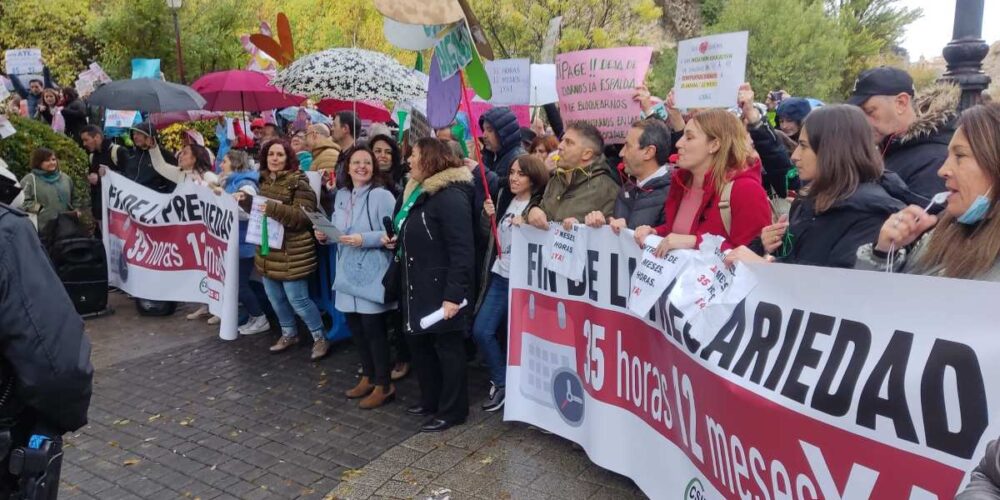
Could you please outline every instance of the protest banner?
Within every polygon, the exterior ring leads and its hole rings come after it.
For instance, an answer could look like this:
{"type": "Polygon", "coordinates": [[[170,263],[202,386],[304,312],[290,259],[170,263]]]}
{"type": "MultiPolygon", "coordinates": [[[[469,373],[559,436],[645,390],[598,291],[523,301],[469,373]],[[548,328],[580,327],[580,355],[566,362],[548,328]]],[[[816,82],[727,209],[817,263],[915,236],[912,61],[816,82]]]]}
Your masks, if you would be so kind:
{"type": "Polygon", "coordinates": [[[484,63],[492,88],[493,95],[489,102],[494,105],[526,105],[530,103],[531,85],[530,79],[531,75],[531,68],[530,59],[511,59],[488,61],[484,63]]]}
{"type": "Polygon", "coordinates": [[[557,88],[561,115],[566,123],[581,121],[589,122],[600,130],[607,144],[624,144],[626,135],[632,123],[640,119],[642,113],[638,103],[633,100],[636,86],[643,84],[653,50],[649,47],[626,47],[624,48],[598,49],[559,54],[556,58],[557,88]]]}
{"type": "Polygon", "coordinates": [[[424,26],[424,33],[430,37],[439,37],[440,33],[447,30],[446,34],[442,37],[435,47],[434,56],[439,62],[441,80],[447,80],[469,64],[472,60],[474,47],[467,27],[464,20],[450,25],[432,25],[424,26]]]}
{"type": "Polygon", "coordinates": [[[138,112],[136,111],[112,110],[109,109],[105,111],[105,128],[128,128],[136,123],[138,112]]]}
{"type": "Polygon", "coordinates": [[[675,76],[675,103],[681,109],[696,108],[733,107],[737,105],[737,98],[739,87],[745,80],[748,45],[748,31],[694,38],[682,41],[678,44],[678,57],[675,76]]]}
{"type": "Polygon", "coordinates": [[[531,96],[530,106],[541,106],[558,102],[558,93],[556,87],[556,68],[554,64],[532,64],[530,68],[531,96]]]}
{"type": "Polygon", "coordinates": [[[132,66],[132,79],[150,78],[157,79],[161,79],[161,74],[160,59],[133,58],[131,62],[132,66]]]}
{"type": "Polygon", "coordinates": [[[6,74],[11,75],[39,75],[43,72],[44,66],[42,62],[42,56],[40,48],[19,48],[15,49],[6,50],[4,54],[6,74]]]}
{"type": "Polygon", "coordinates": [[[210,188],[191,182],[180,183],[172,193],[158,193],[133,182],[115,172],[108,172],[101,183],[104,211],[102,233],[107,256],[110,284],[133,296],[153,300],[205,303],[212,314],[221,317],[219,336],[225,340],[237,339],[238,273],[238,206],[232,197],[225,194],[217,195],[210,188]]]}
{"type": "Polygon", "coordinates": [[[246,242],[257,245],[263,245],[264,237],[264,221],[267,220],[267,240],[269,248],[281,249],[282,247],[285,228],[280,222],[273,218],[265,216],[266,201],[274,201],[262,196],[254,196],[253,198],[251,211],[249,215],[248,227],[246,235],[246,242]]]}
{"type": "Polygon", "coordinates": [[[749,266],[758,285],[736,307],[713,304],[699,313],[703,315],[725,311],[718,329],[694,325],[670,301],[662,300],[641,319],[626,309],[630,274],[641,258],[639,247],[605,228],[590,230],[585,277],[579,284],[553,274],[544,264],[546,233],[532,228],[515,229],[510,276],[510,314],[505,419],[531,423],[580,444],[595,464],[628,476],[652,499],[709,498],[945,499],[955,495],[1000,429],[996,384],[1000,384],[1000,367],[990,361],[1000,354],[995,328],[998,318],[994,301],[1000,290],[997,283],[777,264],[749,266]],[[953,304],[960,305],[961,315],[942,313],[953,304]]]}

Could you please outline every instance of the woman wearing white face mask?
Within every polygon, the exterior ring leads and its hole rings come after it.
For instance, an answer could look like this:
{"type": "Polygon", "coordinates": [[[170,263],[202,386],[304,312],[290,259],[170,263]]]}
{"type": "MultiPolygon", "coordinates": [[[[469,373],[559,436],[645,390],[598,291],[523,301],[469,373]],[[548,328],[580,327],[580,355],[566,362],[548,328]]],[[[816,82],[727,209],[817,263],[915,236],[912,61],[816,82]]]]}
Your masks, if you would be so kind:
{"type": "Polygon", "coordinates": [[[940,217],[926,214],[923,207],[912,205],[890,217],[883,226],[876,242],[860,247],[856,268],[885,270],[889,266],[892,271],[916,274],[1000,282],[1000,218],[995,194],[1000,190],[1000,104],[977,105],[965,111],[959,120],[957,129],[951,141],[947,160],[938,171],[948,190],[947,207],[940,217]]]}

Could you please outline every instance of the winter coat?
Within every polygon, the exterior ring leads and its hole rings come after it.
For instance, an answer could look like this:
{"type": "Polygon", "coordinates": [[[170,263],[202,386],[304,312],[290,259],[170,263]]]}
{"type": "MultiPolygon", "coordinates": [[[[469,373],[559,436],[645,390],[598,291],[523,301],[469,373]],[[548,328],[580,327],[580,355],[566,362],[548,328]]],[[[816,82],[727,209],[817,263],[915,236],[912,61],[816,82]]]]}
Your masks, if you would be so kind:
{"type": "Polygon", "coordinates": [[[406,331],[412,334],[466,331],[470,324],[472,307],[462,308],[454,318],[440,322],[426,330],[420,327],[420,319],[440,309],[445,300],[459,305],[465,300],[474,301],[475,255],[472,235],[474,217],[472,204],[473,194],[472,174],[465,168],[449,168],[419,183],[411,179],[408,183],[403,196],[398,199],[394,213],[398,213],[401,206],[418,185],[422,183],[423,191],[412,207],[399,232],[399,243],[402,250],[402,276],[401,305],[406,331]]]}
{"type": "Polygon", "coordinates": [[[482,150],[483,162],[487,169],[495,173],[505,186],[511,164],[520,156],[526,154],[521,142],[520,126],[515,115],[508,107],[497,107],[489,110],[480,117],[479,124],[481,129],[487,122],[496,131],[500,140],[500,150],[496,152],[486,150],[482,150]]]}
{"type": "Polygon", "coordinates": [[[87,126],[88,122],[88,112],[86,104],[82,100],[78,98],[64,105],[61,112],[65,121],[65,128],[64,133],[79,143],[80,141],[80,134],[83,128],[87,126]]]}
{"type": "Polygon", "coordinates": [[[956,496],[954,500],[1000,500],[1000,442],[993,440],[988,444],[984,455],[971,474],[970,480],[965,489],[956,496]]]}
{"type": "MultiPolygon", "coordinates": [[[[259,172],[255,171],[246,171],[242,172],[234,172],[221,178],[222,187],[227,194],[232,194],[242,191],[252,196],[258,194],[259,176],[259,172]]],[[[255,254],[256,245],[250,243],[246,243],[246,238],[250,219],[242,214],[238,223],[239,245],[239,258],[244,259],[253,258],[255,254]]]]}
{"type": "Polygon", "coordinates": [[[656,227],[664,223],[664,213],[663,209],[670,185],[671,176],[669,172],[667,174],[650,180],[640,188],[636,183],[631,182],[621,188],[615,201],[614,218],[624,218],[628,228],[633,229],[645,225],[656,227]]]}
{"type": "Polygon", "coordinates": [[[588,213],[600,210],[606,217],[613,215],[615,201],[619,188],[603,155],[597,159],[588,167],[583,170],[571,170],[564,172],[558,168],[553,172],[539,206],[545,213],[550,222],[561,222],[568,218],[575,218],[582,223],[588,213]]]}
{"type": "MultiPolygon", "coordinates": [[[[854,268],[856,260],[857,248],[876,239],[886,219],[907,205],[900,199],[906,197],[907,188],[897,176],[888,172],[886,177],[877,182],[861,184],[854,193],[845,199],[835,202],[832,207],[822,213],[816,213],[814,199],[810,197],[801,198],[793,202],[789,215],[789,225],[783,245],[774,252],[780,262],[825,267],[854,268]]],[[[759,238],[749,246],[756,251],[763,254],[763,247],[759,238]]]]}
{"type": "Polygon", "coordinates": [[[799,187],[799,181],[796,170],[790,159],[790,154],[777,132],[764,123],[757,128],[747,127],[756,151],[761,161],[763,171],[762,178],[764,188],[769,195],[781,198],[787,198],[789,189],[796,191],[799,187]],[[793,177],[789,179],[790,171],[793,177]]]}
{"type": "MultiPolygon", "coordinates": [[[[124,171],[124,175],[129,179],[152,190],[162,193],[169,193],[173,191],[176,186],[176,184],[162,176],[154,167],[151,155],[149,150],[137,149],[130,156],[124,171]]],[[[162,147],[158,146],[159,150],[159,155],[168,163],[175,163],[174,155],[168,153],[162,147]]]]}
{"type": "MultiPolygon", "coordinates": [[[[491,218],[483,211],[479,217],[478,231],[480,238],[486,242],[486,246],[484,259],[479,264],[478,290],[474,313],[478,314],[493,275],[492,270],[497,258],[496,238],[493,236],[491,218]]],[[[505,188],[501,188],[495,199],[496,217],[498,221],[507,211],[514,198],[512,194],[505,188]]],[[[531,207],[541,202],[542,192],[533,193],[525,209],[521,214],[522,218],[527,219],[527,214],[531,207]]]]}
{"type": "Polygon", "coordinates": [[[312,161],[309,169],[313,171],[335,170],[338,163],[341,151],[340,146],[333,141],[330,137],[317,137],[317,146],[312,149],[312,161]]]}
{"type": "Polygon", "coordinates": [[[25,211],[37,215],[38,230],[42,229],[50,222],[55,219],[62,213],[80,209],[83,203],[79,193],[70,177],[62,172],[58,172],[58,180],[53,183],[45,180],[39,171],[33,170],[20,181],[24,195],[23,207],[25,211]]]}
{"type": "Polygon", "coordinates": [[[255,266],[260,274],[270,279],[280,281],[293,281],[303,279],[311,275],[317,267],[315,244],[312,233],[312,225],[302,208],[315,212],[317,204],[316,196],[304,173],[297,171],[266,172],[262,173],[263,178],[260,183],[260,195],[270,199],[266,204],[265,215],[274,219],[284,226],[284,236],[281,248],[270,248],[267,256],[261,255],[259,247],[255,258],[255,266]]]}
{"type": "Polygon", "coordinates": [[[0,296],[0,334],[4,346],[1,366],[13,373],[15,388],[11,400],[0,409],[0,418],[38,424],[50,437],[73,431],[86,425],[92,389],[93,368],[90,362],[91,347],[83,324],[53,267],[32,226],[23,212],[0,204],[0,270],[0,290],[6,290],[0,296]]]}
{"type": "Polygon", "coordinates": [[[310,171],[313,160],[313,157],[311,153],[307,151],[301,151],[296,154],[300,167],[301,171],[310,171]]]}
{"type": "MultiPolygon", "coordinates": [[[[759,159],[734,175],[730,179],[733,185],[730,197],[731,230],[726,232],[719,206],[721,186],[718,190],[713,184],[711,170],[705,174],[702,205],[695,216],[691,234],[697,236],[697,244],[700,245],[703,234],[711,234],[724,237],[723,249],[728,249],[747,244],[760,235],[762,229],[772,223],[772,214],[770,204],[761,182],[761,164],[759,159]]],[[[668,195],[664,206],[665,216],[665,224],[656,227],[657,235],[665,237],[671,232],[675,219],[691,177],[691,172],[678,168],[673,172],[668,195]]]]}
{"type": "MultiPolygon", "coordinates": [[[[926,233],[918,240],[909,247],[896,250],[896,255],[894,255],[892,272],[898,273],[944,277],[944,269],[938,268],[928,270],[920,269],[916,264],[921,260],[933,235],[934,229],[926,233]]],[[[857,249],[855,269],[885,272],[888,265],[887,256],[881,254],[874,249],[874,243],[868,243],[857,249]]],[[[974,278],[978,281],[1000,282],[1000,259],[999,258],[984,275],[974,278]]],[[[955,244],[964,244],[964,242],[955,242],[955,244]]]]}
{"type": "MultiPolygon", "coordinates": [[[[112,142],[107,138],[104,138],[100,150],[89,154],[90,164],[88,174],[99,174],[101,165],[106,166],[109,170],[121,173],[128,161],[127,153],[124,148],[112,142]]],[[[90,186],[91,202],[92,212],[95,219],[99,220],[103,220],[103,210],[101,186],[101,179],[98,183],[90,186]]]]}
{"type": "Polygon", "coordinates": [[[957,86],[945,84],[936,86],[915,99],[913,103],[917,114],[917,119],[904,134],[897,136],[890,136],[882,143],[881,147],[886,169],[899,175],[912,191],[929,200],[936,194],[945,190],[944,180],[936,174],[948,156],[947,148],[955,129],[958,101],[960,92],[957,86]]]}
{"type": "Polygon", "coordinates": [[[337,251],[335,293],[335,306],[338,311],[345,313],[378,314],[395,308],[395,303],[385,304],[381,301],[375,301],[351,294],[349,290],[363,290],[367,297],[384,296],[383,278],[392,255],[384,249],[381,239],[385,234],[383,218],[392,217],[396,199],[386,188],[365,186],[352,191],[346,187],[337,190],[332,220],[333,224],[346,235],[361,234],[363,242],[361,248],[339,244],[337,251]]]}

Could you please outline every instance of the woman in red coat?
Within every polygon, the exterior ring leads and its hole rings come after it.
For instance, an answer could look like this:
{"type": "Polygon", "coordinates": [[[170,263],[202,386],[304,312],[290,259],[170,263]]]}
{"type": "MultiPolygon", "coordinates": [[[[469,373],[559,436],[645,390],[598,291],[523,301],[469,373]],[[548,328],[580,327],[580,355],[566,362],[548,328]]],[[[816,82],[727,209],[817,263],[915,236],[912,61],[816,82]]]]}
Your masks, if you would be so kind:
{"type": "Polygon", "coordinates": [[[763,228],[772,223],[771,207],[761,181],[761,162],[753,153],[747,131],[738,118],[725,110],[713,109],[698,113],[686,125],[683,137],[677,143],[678,157],[664,209],[666,223],[657,227],[641,226],[635,230],[635,239],[641,246],[647,237],[654,233],[663,237],[654,254],[661,257],[672,249],[693,249],[700,245],[702,236],[712,234],[724,237],[723,249],[734,248],[748,243],[758,236],[763,228]],[[729,184],[730,223],[727,231],[720,205],[729,184]]]}

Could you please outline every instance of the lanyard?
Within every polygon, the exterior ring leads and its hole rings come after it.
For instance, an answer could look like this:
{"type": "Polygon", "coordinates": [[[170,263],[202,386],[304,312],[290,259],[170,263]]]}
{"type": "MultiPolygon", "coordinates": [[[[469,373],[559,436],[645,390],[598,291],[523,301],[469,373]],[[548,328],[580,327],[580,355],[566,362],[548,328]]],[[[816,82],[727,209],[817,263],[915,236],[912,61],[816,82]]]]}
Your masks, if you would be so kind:
{"type": "Polygon", "coordinates": [[[409,212],[423,191],[422,185],[417,185],[417,186],[404,203],[394,219],[393,224],[397,234],[401,231],[402,224],[408,216],[409,212]]]}

